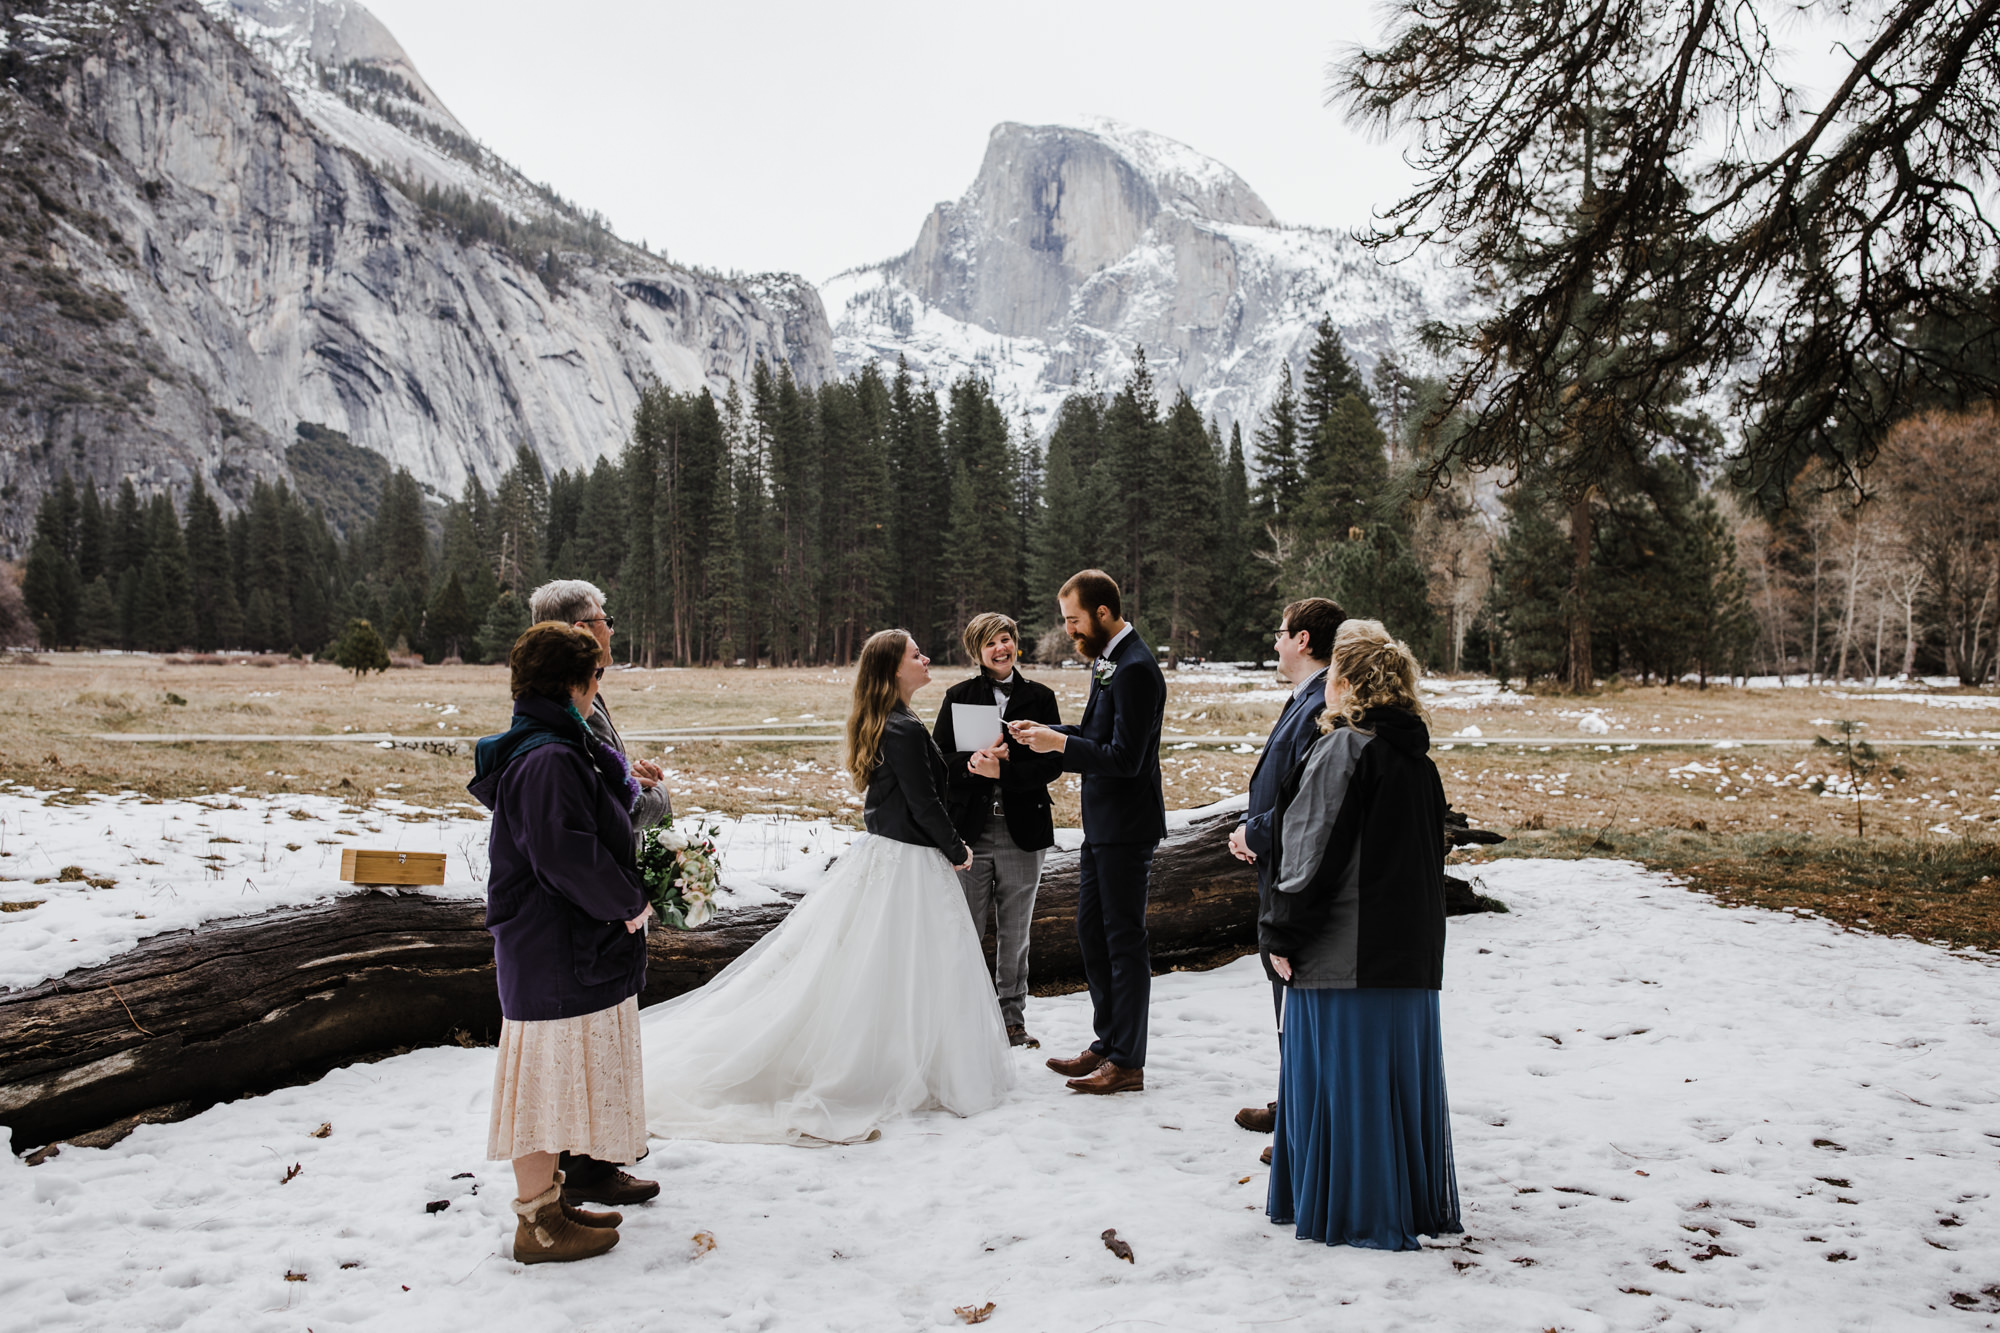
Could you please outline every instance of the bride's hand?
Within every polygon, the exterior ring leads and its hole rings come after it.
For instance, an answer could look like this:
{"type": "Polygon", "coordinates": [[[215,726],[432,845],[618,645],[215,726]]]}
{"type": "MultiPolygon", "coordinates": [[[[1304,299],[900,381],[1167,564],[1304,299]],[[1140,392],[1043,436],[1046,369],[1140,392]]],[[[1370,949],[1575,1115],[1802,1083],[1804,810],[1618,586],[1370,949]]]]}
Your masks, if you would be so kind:
{"type": "Polygon", "coordinates": [[[646,924],[653,915],[653,908],[649,903],[641,914],[625,923],[628,933],[635,933],[645,928],[646,924]]]}
{"type": "Polygon", "coordinates": [[[963,862],[954,865],[953,869],[959,871],[969,870],[973,863],[973,853],[968,845],[963,862]]]}

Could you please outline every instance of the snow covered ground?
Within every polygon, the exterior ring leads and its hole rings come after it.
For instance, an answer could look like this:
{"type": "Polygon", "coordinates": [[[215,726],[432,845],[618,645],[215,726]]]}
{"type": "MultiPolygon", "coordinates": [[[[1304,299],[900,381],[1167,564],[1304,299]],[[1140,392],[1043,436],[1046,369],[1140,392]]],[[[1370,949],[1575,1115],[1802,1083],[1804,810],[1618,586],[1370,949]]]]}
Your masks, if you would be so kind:
{"type": "Polygon", "coordinates": [[[993,1329],[1875,1330],[2000,1325],[2000,999],[1994,962],[1775,913],[1728,909],[1626,863],[1514,861],[1481,872],[1512,913],[1452,921],[1445,1033],[1466,1236],[1417,1254],[1381,1254],[1302,1243],[1264,1219],[1260,1140],[1228,1122],[1237,1106],[1269,1099],[1275,1074],[1267,988],[1253,961],[1156,981],[1148,1091],[1111,1099],[1075,1098],[1038,1062],[1078,1048],[1088,1034],[1083,996],[1031,1002],[1044,1053],[1020,1052],[1024,1085],[1003,1108],[965,1121],[937,1113],[893,1124],[877,1144],[817,1151],[750,1145],[659,1144],[645,1168],[666,1184],[660,1201],[630,1212],[619,1249],[583,1266],[522,1269],[508,1260],[507,1168],[482,1161],[491,1051],[423,1050],[134,1134],[108,1150],[69,1148],[37,1168],[0,1156],[0,1329],[894,1329],[956,1326],[952,1308],[994,1302],[993,1329]],[[1133,1245],[1136,1264],[1118,1262],[1098,1240],[1108,1226],[1133,1245]]]}
{"type": "MultiPolygon", "coordinates": [[[[78,968],[105,962],[147,937],[213,920],[323,901],[358,888],[338,881],[340,849],[347,846],[446,853],[446,883],[422,892],[455,897],[482,897],[485,883],[487,827],[482,810],[468,803],[455,813],[439,813],[387,798],[366,809],[318,795],[264,797],[229,791],[194,799],[160,800],[133,793],[110,797],[0,786],[0,904],[40,904],[0,913],[0,990],[29,986],[78,968]],[[70,866],[83,877],[59,879],[70,866]]],[[[857,834],[823,820],[694,816],[682,822],[717,827],[726,885],[717,902],[722,909],[776,900],[779,891],[800,888],[857,834]]]]}

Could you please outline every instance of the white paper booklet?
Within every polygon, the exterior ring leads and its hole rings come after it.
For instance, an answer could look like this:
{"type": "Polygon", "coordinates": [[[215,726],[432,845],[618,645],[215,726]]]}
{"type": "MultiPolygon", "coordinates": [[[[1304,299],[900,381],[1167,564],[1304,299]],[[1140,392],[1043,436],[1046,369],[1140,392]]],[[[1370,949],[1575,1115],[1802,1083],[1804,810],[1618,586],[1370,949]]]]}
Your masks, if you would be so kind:
{"type": "Polygon", "coordinates": [[[1002,733],[1000,708],[996,705],[952,704],[952,721],[957,751],[970,752],[988,748],[998,742],[1002,733]]]}

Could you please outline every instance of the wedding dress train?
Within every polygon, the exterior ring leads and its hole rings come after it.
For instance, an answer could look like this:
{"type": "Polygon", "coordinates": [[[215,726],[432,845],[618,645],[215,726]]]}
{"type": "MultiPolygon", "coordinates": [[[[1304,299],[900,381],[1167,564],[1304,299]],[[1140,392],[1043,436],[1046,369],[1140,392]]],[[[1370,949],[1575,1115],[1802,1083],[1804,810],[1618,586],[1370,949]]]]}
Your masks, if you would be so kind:
{"type": "Polygon", "coordinates": [[[990,1108],[1015,1084],[1015,1070],[978,937],[948,861],[936,849],[867,834],[852,845],[779,926],[702,987],[643,1013],[648,1131],[657,1137],[736,1142],[862,1141],[882,1123],[908,1111],[941,1108],[966,1116],[990,1108]]]}

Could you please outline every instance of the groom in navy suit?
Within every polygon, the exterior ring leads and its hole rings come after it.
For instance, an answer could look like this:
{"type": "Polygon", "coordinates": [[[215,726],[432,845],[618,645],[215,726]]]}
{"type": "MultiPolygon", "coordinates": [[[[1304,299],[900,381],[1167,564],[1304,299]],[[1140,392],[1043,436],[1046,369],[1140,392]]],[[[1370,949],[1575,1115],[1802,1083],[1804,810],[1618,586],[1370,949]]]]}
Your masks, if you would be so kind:
{"type": "Polygon", "coordinates": [[[1092,684],[1080,723],[1051,727],[1029,721],[1009,722],[1012,739],[1036,751],[1060,753],[1063,771],[1081,774],[1084,844],[1081,852],[1077,927],[1092,1005],[1096,1041],[1076,1058],[1046,1061],[1078,1093],[1106,1094],[1143,1089],[1150,990],[1150,961],[1145,920],[1151,862],[1166,830],[1159,753],[1166,689],[1164,677],[1151,651],[1122,617],[1120,589],[1112,578],[1099,570],[1086,570],[1071,577],[1058,593],[1064,626],[1080,656],[1091,663],[1092,684]]]}

